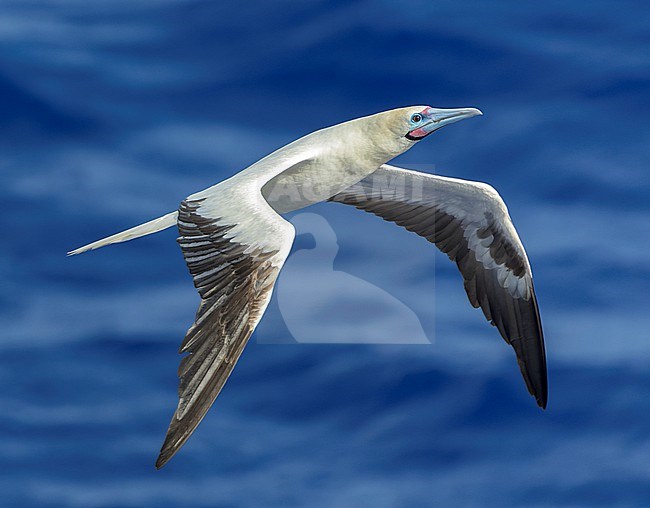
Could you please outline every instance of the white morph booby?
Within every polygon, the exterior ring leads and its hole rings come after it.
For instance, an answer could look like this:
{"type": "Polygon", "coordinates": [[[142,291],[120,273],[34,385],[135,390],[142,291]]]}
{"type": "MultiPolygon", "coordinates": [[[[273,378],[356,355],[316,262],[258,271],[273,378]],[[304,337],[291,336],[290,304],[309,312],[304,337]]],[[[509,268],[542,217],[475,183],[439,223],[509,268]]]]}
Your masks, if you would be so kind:
{"type": "Polygon", "coordinates": [[[500,195],[487,184],[431,175],[394,167],[385,164],[443,126],[481,114],[477,108],[439,109],[423,105],[387,111],[332,126],[309,134],[277,150],[232,177],[183,200],[178,211],[72,251],[70,255],[147,235],[177,224],[180,246],[201,299],[194,323],[189,329],[179,351],[187,354],[179,363],[179,401],[155,467],[160,468],[181,448],[213,404],[269,303],[273,286],[294,241],[294,227],[280,215],[325,200],[352,205],[395,223],[429,240],[458,264],[471,305],[481,308],[487,318],[514,349],[528,389],[543,409],[547,402],[547,380],[544,341],[529,261],[500,195]]]}

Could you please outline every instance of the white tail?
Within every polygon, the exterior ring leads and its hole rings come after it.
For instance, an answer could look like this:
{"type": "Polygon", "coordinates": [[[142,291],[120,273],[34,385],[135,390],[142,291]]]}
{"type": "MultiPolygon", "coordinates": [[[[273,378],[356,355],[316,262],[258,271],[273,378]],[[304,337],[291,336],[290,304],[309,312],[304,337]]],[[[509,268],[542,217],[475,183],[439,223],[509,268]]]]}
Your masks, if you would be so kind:
{"type": "Polygon", "coordinates": [[[176,211],[153,220],[97,241],[68,252],[68,256],[79,254],[89,250],[96,249],[111,244],[127,241],[157,232],[175,225],[177,220],[178,212],[176,211]]]}

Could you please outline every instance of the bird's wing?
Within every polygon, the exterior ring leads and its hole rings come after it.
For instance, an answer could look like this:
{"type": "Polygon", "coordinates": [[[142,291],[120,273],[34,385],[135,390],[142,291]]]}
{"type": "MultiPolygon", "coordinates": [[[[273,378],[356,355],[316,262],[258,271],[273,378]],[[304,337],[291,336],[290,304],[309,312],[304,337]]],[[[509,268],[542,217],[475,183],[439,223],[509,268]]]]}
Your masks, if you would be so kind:
{"type": "Polygon", "coordinates": [[[295,235],[293,226],[276,213],[263,198],[258,185],[245,186],[241,185],[230,188],[210,190],[189,197],[181,203],[178,217],[179,243],[201,299],[194,323],[188,331],[180,349],[180,353],[189,353],[182,360],[179,367],[179,403],[171,422],[156,465],[159,469],[177,452],[193,432],[217,397],[260,319],[268,304],[274,283],[291,247],[295,235]]]}
{"type": "Polygon", "coordinates": [[[458,265],[469,300],[474,307],[481,307],[487,319],[497,327],[502,336],[515,350],[520,368],[530,393],[535,397],[539,406],[545,409],[547,402],[547,377],[544,339],[529,261],[502,199],[494,189],[486,184],[442,177],[384,165],[374,173],[329,200],[351,205],[393,222],[429,240],[458,265]]]}

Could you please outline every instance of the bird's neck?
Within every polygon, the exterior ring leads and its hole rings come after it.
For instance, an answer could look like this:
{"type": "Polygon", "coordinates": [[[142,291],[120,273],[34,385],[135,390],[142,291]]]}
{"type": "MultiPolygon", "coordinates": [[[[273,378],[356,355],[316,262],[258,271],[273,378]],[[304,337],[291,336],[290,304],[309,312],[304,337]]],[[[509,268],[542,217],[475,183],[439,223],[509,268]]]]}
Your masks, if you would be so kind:
{"type": "Polygon", "coordinates": [[[367,171],[366,175],[405,151],[412,146],[412,142],[393,133],[388,126],[373,116],[354,120],[322,130],[324,137],[327,157],[344,161],[346,165],[357,168],[361,171],[367,171]]]}

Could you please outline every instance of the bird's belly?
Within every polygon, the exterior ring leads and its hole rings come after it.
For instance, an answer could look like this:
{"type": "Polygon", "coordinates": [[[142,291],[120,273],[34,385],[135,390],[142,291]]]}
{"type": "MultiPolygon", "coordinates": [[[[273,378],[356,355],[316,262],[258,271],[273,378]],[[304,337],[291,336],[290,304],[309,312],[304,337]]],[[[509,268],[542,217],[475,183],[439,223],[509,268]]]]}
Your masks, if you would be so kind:
{"type": "Polygon", "coordinates": [[[281,214],[300,209],[319,202],[324,201],[360,180],[377,169],[364,167],[344,167],[325,168],[320,164],[313,164],[308,161],[295,166],[272,179],[263,186],[262,193],[267,201],[275,211],[281,214]]]}

